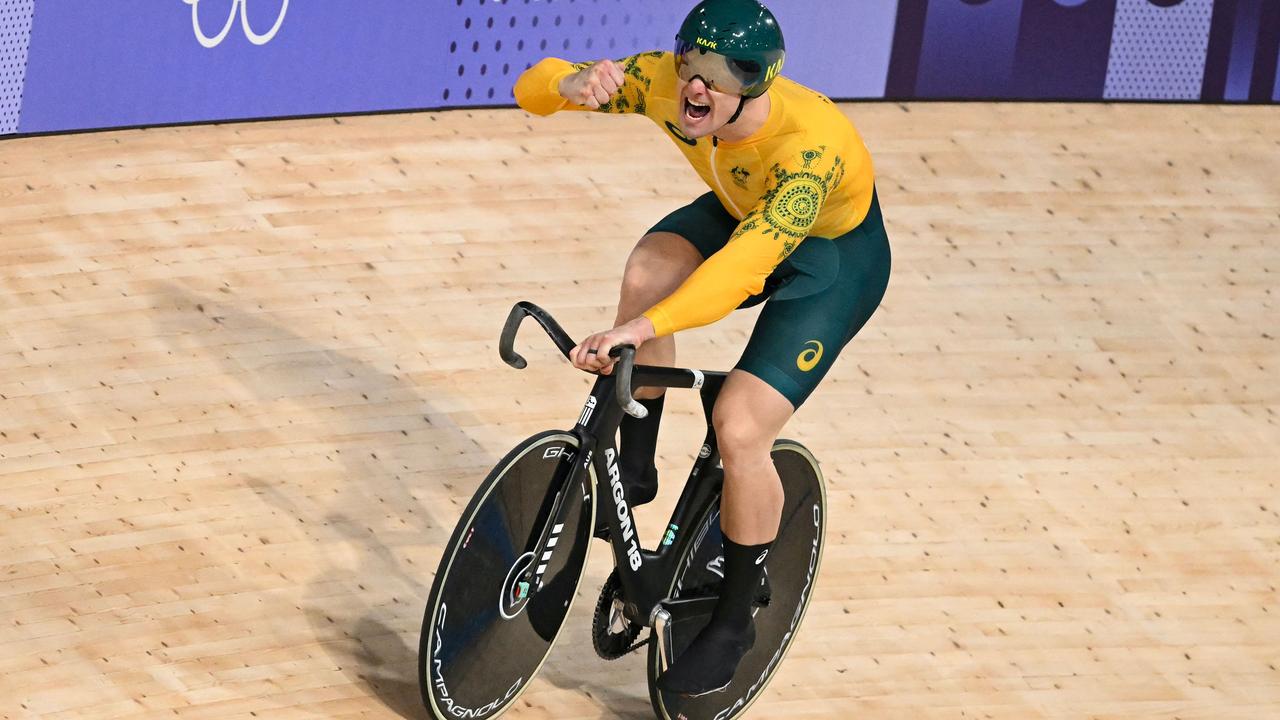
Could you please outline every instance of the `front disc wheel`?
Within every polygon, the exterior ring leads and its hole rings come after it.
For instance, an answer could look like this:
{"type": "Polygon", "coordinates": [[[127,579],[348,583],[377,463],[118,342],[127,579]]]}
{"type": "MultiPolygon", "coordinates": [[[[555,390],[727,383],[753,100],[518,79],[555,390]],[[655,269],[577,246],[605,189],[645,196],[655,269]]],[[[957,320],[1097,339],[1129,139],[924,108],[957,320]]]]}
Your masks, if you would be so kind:
{"type": "Polygon", "coordinates": [[[566,481],[579,459],[579,440],[571,433],[552,431],[527,439],[504,457],[480,486],[446,546],[424,613],[419,652],[419,679],[424,703],[435,719],[448,720],[464,717],[479,720],[495,717],[513,704],[541,667],[559,635],[583,572],[594,521],[594,473],[589,467],[580,482],[570,487],[566,481]],[[543,557],[534,557],[535,546],[549,522],[553,528],[543,557]],[[549,517],[558,492],[566,493],[558,518],[549,517]],[[534,588],[525,571],[531,567],[542,581],[534,588]]]}

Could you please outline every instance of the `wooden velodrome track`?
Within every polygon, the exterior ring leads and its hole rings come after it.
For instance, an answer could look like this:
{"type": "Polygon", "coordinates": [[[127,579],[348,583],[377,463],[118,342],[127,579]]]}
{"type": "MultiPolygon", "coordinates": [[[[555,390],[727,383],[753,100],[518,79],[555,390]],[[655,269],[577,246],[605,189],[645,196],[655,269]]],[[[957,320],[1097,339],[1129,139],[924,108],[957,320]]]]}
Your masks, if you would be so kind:
{"type": "MultiPolygon", "coordinates": [[[[576,336],[607,326],[626,252],[651,222],[704,190],[666,139],[643,120],[570,114],[543,121],[512,110],[267,122],[0,141],[0,718],[423,718],[414,672],[422,608],[443,543],[475,486],[495,460],[525,434],[573,422],[589,384],[532,331],[521,337],[531,368],[517,373],[499,362],[495,339],[512,302],[530,298],[552,311],[576,336]]],[[[810,444],[826,469],[833,517],[817,595],[797,643],[752,718],[1154,718],[1255,720],[1280,717],[1280,155],[1276,109],[1179,106],[874,104],[846,106],[875,153],[896,266],[885,304],[785,433],[810,444]]],[[[588,617],[608,561],[598,544],[565,637],[513,718],[650,718],[640,654],[606,665],[590,649],[588,617]]],[[[660,458],[666,489],[639,520],[652,544],[702,432],[692,396],[671,400],[660,458]]],[[[734,363],[753,321],[749,311],[679,339],[686,364],[721,369],[734,363]]]]}

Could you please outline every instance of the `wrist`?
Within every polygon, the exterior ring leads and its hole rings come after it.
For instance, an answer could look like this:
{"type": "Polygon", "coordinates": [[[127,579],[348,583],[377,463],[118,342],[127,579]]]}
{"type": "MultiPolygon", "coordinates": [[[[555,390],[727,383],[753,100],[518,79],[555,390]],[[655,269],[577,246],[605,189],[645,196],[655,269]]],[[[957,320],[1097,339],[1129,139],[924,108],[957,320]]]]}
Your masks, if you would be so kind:
{"type": "Polygon", "coordinates": [[[640,343],[646,342],[657,337],[656,331],[652,321],[647,317],[643,315],[632,321],[637,338],[640,343]]]}
{"type": "Polygon", "coordinates": [[[562,74],[557,78],[554,78],[553,86],[558,95],[565,100],[570,100],[570,92],[565,86],[577,75],[577,71],[570,70],[562,74]]]}

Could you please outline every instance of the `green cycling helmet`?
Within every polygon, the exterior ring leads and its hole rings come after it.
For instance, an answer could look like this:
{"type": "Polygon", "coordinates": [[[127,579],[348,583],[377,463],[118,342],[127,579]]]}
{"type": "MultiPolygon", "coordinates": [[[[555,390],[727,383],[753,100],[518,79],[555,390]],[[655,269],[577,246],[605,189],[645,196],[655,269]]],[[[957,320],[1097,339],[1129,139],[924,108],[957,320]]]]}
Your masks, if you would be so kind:
{"type": "Polygon", "coordinates": [[[780,73],[785,59],[785,45],[782,33],[773,14],[757,0],[703,0],[691,12],[683,23],[677,36],[675,59],[679,76],[686,82],[700,76],[711,89],[748,98],[755,98],[764,94],[780,73]]]}

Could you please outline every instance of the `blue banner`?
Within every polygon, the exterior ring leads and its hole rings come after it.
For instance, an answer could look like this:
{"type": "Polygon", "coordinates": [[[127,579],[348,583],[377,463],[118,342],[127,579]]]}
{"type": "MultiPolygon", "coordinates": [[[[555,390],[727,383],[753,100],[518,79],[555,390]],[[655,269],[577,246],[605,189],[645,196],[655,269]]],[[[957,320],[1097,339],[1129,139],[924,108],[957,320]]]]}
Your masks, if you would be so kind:
{"type": "MultiPolygon", "coordinates": [[[[8,0],[0,6],[0,30],[8,40],[0,48],[0,134],[272,117],[512,104],[513,82],[524,69],[544,56],[591,60],[671,47],[675,31],[694,0],[259,0],[39,0],[8,0]]],[[[789,45],[785,74],[837,99],[1154,99],[1253,102],[1280,102],[1280,0],[771,0],[789,45]]]]}

